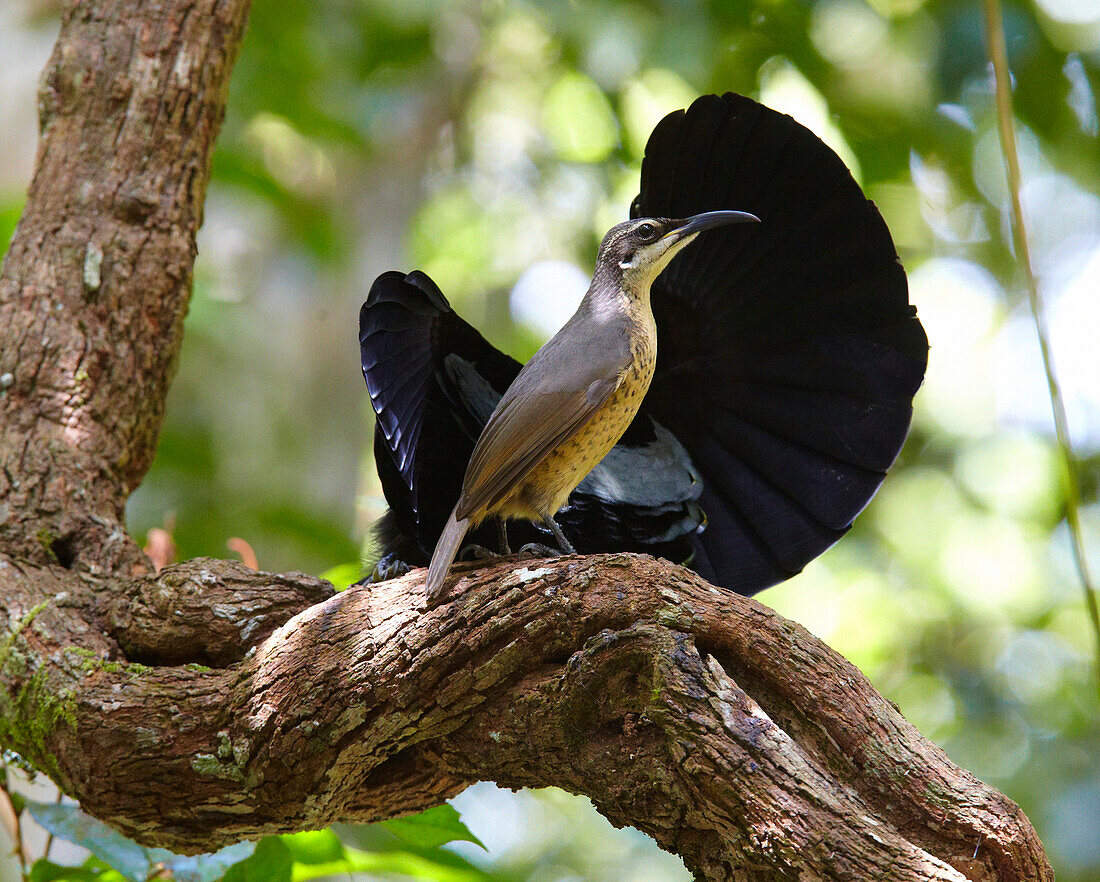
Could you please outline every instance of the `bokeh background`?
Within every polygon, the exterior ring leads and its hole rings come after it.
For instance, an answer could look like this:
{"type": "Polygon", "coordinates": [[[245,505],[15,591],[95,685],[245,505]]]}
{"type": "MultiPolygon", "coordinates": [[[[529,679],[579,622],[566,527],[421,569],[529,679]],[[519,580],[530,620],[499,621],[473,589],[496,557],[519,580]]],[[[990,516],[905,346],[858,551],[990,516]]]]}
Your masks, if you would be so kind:
{"type": "MultiPolygon", "coordinates": [[[[383,270],[421,268],[432,276],[462,314],[504,350],[525,359],[570,313],[585,288],[599,238],[627,215],[647,134],[662,115],[709,91],[739,90],[798,118],[839,151],[890,224],[933,348],[927,381],[917,397],[913,432],[893,472],[849,536],[793,580],[759,597],[839,649],[956,761],[1019,802],[1040,832],[1061,881],[1100,880],[1100,720],[1092,642],[1064,521],[1065,498],[1038,348],[1012,246],[980,4],[971,0],[681,0],[559,2],[385,0],[256,0],[214,165],[183,352],[156,461],[128,510],[133,535],[169,524],[182,557],[225,554],[229,537],[247,539],[264,568],[319,572],[372,556],[368,527],[384,508],[370,455],[371,416],[357,361],[356,314],[373,278],[383,270]]],[[[1023,205],[1083,478],[1085,528],[1094,570],[1100,569],[1100,148],[1096,94],[1100,81],[1100,1],[1036,0],[1004,5],[1023,169],[1023,205]]],[[[514,794],[479,784],[453,802],[488,849],[456,847],[486,878],[526,880],[668,880],[689,878],[681,863],[635,831],[615,831],[583,800],[555,791],[514,794]]],[[[0,16],[0,253],[7,247],[31,173],[36,139],[35,89],[57,33],[58,7],[48,0],[1,0],[0,16]]],[[[384,851],[381,839],[344,832],[384,851]]]]}

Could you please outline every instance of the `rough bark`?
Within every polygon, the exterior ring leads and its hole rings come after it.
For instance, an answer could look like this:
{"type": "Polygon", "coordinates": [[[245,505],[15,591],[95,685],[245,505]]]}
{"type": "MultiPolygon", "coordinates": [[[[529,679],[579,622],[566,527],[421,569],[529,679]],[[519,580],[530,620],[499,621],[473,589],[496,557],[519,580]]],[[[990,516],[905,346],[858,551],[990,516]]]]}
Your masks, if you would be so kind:
{"type": "Polygon", "coordinates": [[[4,377],[0,411],[0,538],[7,550],[38,563],[54,560],[96,570],[140,565],[141,557],[122,529],[123,504],[151,464],[168,386],[179,350],[212,148],[224,113],[226,89],[247,16],[248,0],[111,0],[107,2],[68,4],[59,38],[41,82],[39,97],[41,143],[27,203],[0,275],[0,377],[4,377]]]}
{"type": "Polygon", "coordinates": [[[754,601],[722,592],[688,571],[646,558],[625,555],[502,563],[465,574],[451,603],[429,611],[422,605],[421,570],[392,582],[331,596],[327,584],[307,576],[258,574],[236,564],[198,559],[151,576],[97,581],[54,568],[25,581],[0,566],[4,595],[26,594],[5,651],[4,677],[19,686],[15,703],[4,707],[7,740],[58,779],[84,806],[137,838],[181,849],[210,848],[244,837],[347,820],[373,821],[434,805],[475,781],[489,779],[512,787],[554,784],[589,796],[614,823],[638,825],[707,879],[844,879],[1027,880],[1052,878],[1039,842],[1017,806],[951,763],[941,751],[918,734],[851,664],[799,627],[754,601]],[[118,661],[118,643],[154,666],[118,661]],[[189,661],[174,637],[188,634],[189,661]],[[54,599],[27,607],[41,592],[54,599]]]}
{"type": "Polygon", "coordinates": [[[193,560],[155,574],[123,527],[123,505],[151,461],[182,328],[209,161],[247,11],[247,0],[113,0],[69,7],[42,86],[42,144],[28,203],[0,277],[0,738],[50,774],[88,810],[143,841],[195,852],[243,837],[349,820],[376,820],[425,808],[484,778],[510,786],[556,785],[590,796],[613,822],[642,827],[706,879],[1032,880],[1053,878],[1034,832],[1015,804],[958,768],[911,727],[853,666],[800,628],[753,601],[727,594],[687,571],[642,557],[608,556],[539,562],[506,561],[465,575],[453,600],[429,612],[421,603],[421,575],[334,595],[328,583],[301,574],[265,575],[225,561],[193,560]]]}

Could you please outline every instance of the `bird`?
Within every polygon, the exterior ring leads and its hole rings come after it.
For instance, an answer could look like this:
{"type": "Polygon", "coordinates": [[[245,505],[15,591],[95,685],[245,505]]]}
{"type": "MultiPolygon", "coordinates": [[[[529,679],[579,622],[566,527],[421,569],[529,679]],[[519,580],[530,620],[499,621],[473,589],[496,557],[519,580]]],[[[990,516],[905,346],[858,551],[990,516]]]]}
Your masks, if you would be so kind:
{"type": "MultiPolygon", "coordinates": [[[[729,93],[701,97],[658,122],[644,149],[639,192],[629,211],[635,225],[736,210],[762,218],[750,227],[723,225],[699,233],[696,243],[676,253],[649,286],[657,353],[648,389],[621,439],[578,485],[553,517],[565,543],[583,553],[641,550],[690,567],[717,586],[748,595],[790,578],[843,536],[880,486],[904,443],[928,359],[928,339],[909,299],[906,277],[885,221],[835,152],[798,122],[745,96],[729,93]]],[[[361,365],[376,418],[373,453],[389,509],[375,528],[383,553],[371,576],[382,579],[429,562],[453,513],[462,512],[463,479],[478,439],[522,368],[457,315],[433,280],[417,271],[381,273],[359,312],[361,365]]],[[[539,544],[555,531],[539,514],[539,522],[512,521],[511,538],[539,544]]],[[[466,538],[504,549],[488,518],[466,538]]]]}
{"type": "Polygon", "coordinates": [[[463,481],[462,493],[444,527],[430,561],[424,592],[430,601],[439,597],[449,568],[467,531],[487,517],[540,521],[553,533],[562,551],[575,552],[553,517],[578,484],[618,441],[634,417],[649,387],[656,363],[657,337],[650,301],[651,284],[674,257],[706,229],[760,219],[749,213],[728,210],[703,213],[687,219],[644,218],[615,225],[605,236],[598,251],[592,283],[574,314],[519,372],[493,410],[474,447],[463,481]]]}

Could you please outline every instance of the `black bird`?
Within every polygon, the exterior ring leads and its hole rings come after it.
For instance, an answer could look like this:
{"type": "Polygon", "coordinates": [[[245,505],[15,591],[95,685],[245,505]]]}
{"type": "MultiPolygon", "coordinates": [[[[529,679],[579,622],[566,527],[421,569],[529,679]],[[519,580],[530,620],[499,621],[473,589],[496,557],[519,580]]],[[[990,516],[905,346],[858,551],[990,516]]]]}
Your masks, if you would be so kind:
{"type": "MultiPolygon", "coordinates": [[[[839,539],[874,494],[903,444],[927,361],[928,341],[908,297],[906,278],[884,221],[834,152],[797,122],[741,95],[705,96],[660,121],[648,141],[631,217],[684,218],[710,211],[737,209],[762,218],[752,229],[710,229],[671,262],[652,285],[651,300],[657,335],[657,364],[641,409],[617,445],[573,492],[555,519],[578,552],[642,551],[688,565],[714,583],[746,595],[787,579],[839,539]]],[[[470,454],[493,409],[521,368],[454,313],[436,285],[420,271],[379,275],[359,315],[362,369],[377,418],[373,451],[389,510],[376,527],[383,553],[375,578],[427,563],[459,494],[470,454]]],[[[509,524],[514,544],[545,539],[548,534],[526,521],[509,524]]],[[[497,544],[492,526],[483,526],[469,537],[484,546],[497,544]]]]}

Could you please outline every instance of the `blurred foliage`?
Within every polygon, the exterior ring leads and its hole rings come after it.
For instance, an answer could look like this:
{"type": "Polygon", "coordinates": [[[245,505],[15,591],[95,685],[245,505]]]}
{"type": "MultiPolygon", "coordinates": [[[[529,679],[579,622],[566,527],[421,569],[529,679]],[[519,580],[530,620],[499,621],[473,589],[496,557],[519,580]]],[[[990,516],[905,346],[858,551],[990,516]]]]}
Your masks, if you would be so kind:
{"type": "Polygon", "coordinates": [[[52,835],[85,848],[91,856],[75,865],[58,864],[45,856],[33,862],[26,875],[30,882],[145,882],[149,880],[174,880],[178,882],[299,882],[312,879],[369,874],[372,879],[422,879],[440,882],[482,882],[492,877],[460,856],[440,848],[455,840],[481,844],[460,821],[457,812],[447,805],[371,827],[349,828],[345,838],[368,841],[369,851],[345,843],[332,829],[264,837],[256,843],[244,842],[225,847],[216,853],[182,856],[160,848],[146,848],[67,803],[49,804],[22,799],[18,811],[26,811],[52,835]]]}
{"type": "MultiPolygon", "coordinates": [[[[1061,880],[1100,880],[1100,712],[1089,677],[1090,638],[1070,558],[1045,386],[1012,247],[980,6],[961,0],[691,0],[428,3],[424,0],[256,0],[215,164],[185,345],[156,464],[128,510],[136,536],[171,519],[181,555],[221,554],[230,535],[248,539],[264,567],[323,571],[370,553],[366,527],[383,509],[369,451],[369,409],[358,375],[355,315],[373,277],[385,269],[420,267],[434,277],[459,311],[505,350],[527,357],[582,294],[601,233],[627,215],[646,137],[659,117],[706,91],[740,90],[797,117],[837,148],[884,214],[895,236],[933,351],[912,434],[890,478],[850,535],[800,576],[760,597],[846,654],[956,761],[1018,801],[1038,828],[1061,880]]],[[[1036,0],[1004,5],[1024,176],[1024,207],[1085,482],[1085,521],[1094,560],[1100,543],[1100,392],[1094,338],[1100,319],[1100,154],[1096,94],[1100,81],[1100,7],[1084,0],[1036,0]]],[[[554,792],[514,795],[478,787],[455,800],[490,856],[449,845],[499,879],[684,879],[632,833],[614,834],[591,810],[554,792]]],[[[0,178],[0,236],[11,233],[24,182],[0,178]]],[[[359,838],[364,854],[384,846],[359,838]]]]}

